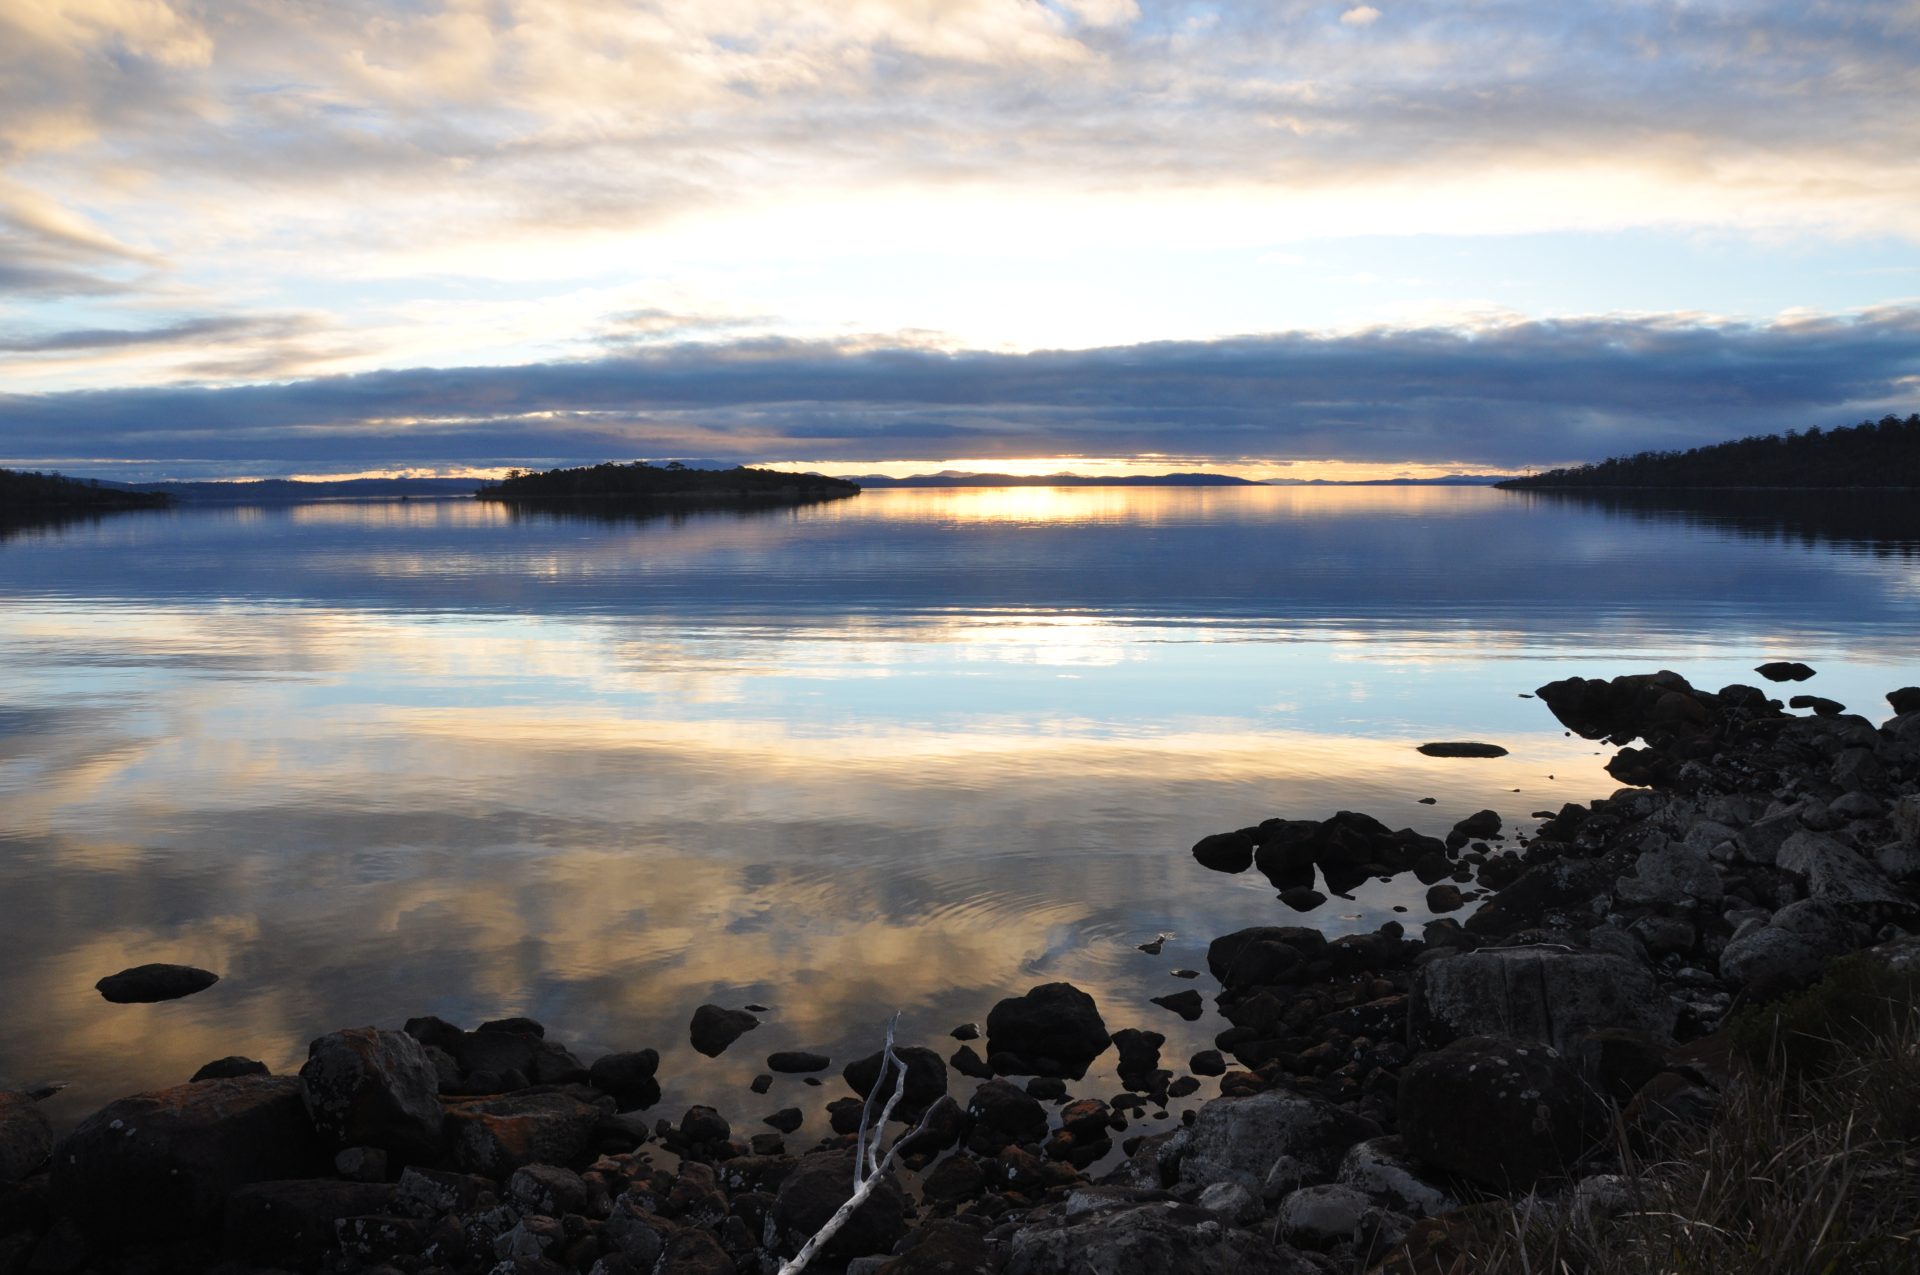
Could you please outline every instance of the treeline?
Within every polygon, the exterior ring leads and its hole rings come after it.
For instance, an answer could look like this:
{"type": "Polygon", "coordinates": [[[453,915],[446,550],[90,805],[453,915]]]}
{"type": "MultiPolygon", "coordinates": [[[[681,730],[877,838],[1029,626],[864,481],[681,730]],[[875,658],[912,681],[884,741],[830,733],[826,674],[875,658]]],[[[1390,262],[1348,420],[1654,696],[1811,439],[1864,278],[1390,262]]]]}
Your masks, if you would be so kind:
{"type": "Polygon", "coordinates": [[[78,480],[54,473],[0,469],[0,514],[36,514],[54,512],[79,512],[166,507],[170,502],[169,497],[161,493],[135,491],[116,486],[103,485],[94,480],[78,480]]]}
{"type": "Polygon", "coordinates": [[[514,471],[504,480],[481,488],[474,494],[481,499],[517,502],[585,501],[641,503],[658,500],[777,501],[820,499],[857,494],[860,486],[849,481],[817,475],[740,467],[729,470],[698,470],[671,463],[659,467],[642,462],[619,464],[609,462],[589,467],[550,470],[538,473],[514,471]]]}
{"type": "Polygon", "coordinates": [[[1716,488],[1751,487],[1820,488],[1880,488],[1920,486],[1920,412],[1903,418],[1892,416],[1826,431],[1819,428],[1752,437],[1680,451],[1649,451],[1578,466],[1551,470],[1499,483],[1499,487],[1513,489],[1561,487],[1716,488]]]}

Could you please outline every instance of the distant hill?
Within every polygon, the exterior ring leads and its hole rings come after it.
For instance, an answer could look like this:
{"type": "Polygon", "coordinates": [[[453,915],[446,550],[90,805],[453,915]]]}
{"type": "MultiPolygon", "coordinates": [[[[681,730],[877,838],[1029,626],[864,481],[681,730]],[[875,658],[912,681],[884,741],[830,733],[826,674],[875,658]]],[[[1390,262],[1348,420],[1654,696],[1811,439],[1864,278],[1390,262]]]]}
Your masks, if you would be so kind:
{"type": "Polygon", "coordinates": [[[1505,478],[1501,475],[1452,474],[1431,478],[1400,478],[1365,480],[1289,479],[1267,479],[1267,485],[1281,486],[1492,486],[1500,484],[1505,478]]]}
{"type": "Polygon", "coordinates": [[[30,515],[100,512],[116,510],[166,507],[171,502],[165,494],[130,490],[89,480],[75,479],[56,474],[0,469],[0,515],[30,515]]]}
{"type": "Polygon", "coordinates": [[[580,504],[642,506],[656,503],[730,505],[806,503],[855,495],[862,489],[855,482],[819,475],[739,467],[727,470],[702,470],[671,463],[661,467],[638,462],[623,465],[609,462],[589,467],[550,470],[542,473],[517,473],[498,483],[481,487],[475,494],[479,499],[521,504],[580,504]]]}
{"type": "Polygon", "coordinates": [[[253,504],[274,504],[324,500],[466,497],[485,485],[484,479],[367,478],[344,480],[302,480],[178,481],[110,485],[127,491],[165,494],[184,503],[253,504]]]}
{"type": "Polygon", "coordinates": [[[1757,436],[1682,451],[1646,452],[1509,480],[1496,485],[1508,489],[1589,488],[1884,488],[1920,486],[1920,413],[1902,419],[1891,415],[1849,427],[1757,436]]]}
{"type": "Polygon", "coordinates": [[[1133,487],[1156,486],[1253,486],[1258,484],[1249,480],[1228,475],[1209,473],[1170,473],[1159,475],[1090,476],[1068,473],[1034,476],[953,471],[897,478],[883,475],[862,475],[856,480],[865,488],[996,487],[1133,487]]]}

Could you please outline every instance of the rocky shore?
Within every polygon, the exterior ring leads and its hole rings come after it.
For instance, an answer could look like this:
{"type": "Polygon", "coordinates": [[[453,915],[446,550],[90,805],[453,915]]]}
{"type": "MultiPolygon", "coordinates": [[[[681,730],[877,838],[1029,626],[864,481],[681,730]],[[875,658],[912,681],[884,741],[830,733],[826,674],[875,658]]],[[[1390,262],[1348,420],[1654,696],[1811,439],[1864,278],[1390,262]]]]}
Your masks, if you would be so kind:
{"type": "MultiPolygon", "coordinates": [[[[1276,924],[1220,936],[1207,957],[1226,1031],[1193,1058],[1162,1060],[1157,1032],[1108,1028],[1091,996],[1060,982],[1005,999],[952,1051],[903,1046],[902,1158],[809,1271],[1210,1274],[1442,1271],[1437,1248],[1465,1202],[1527,1195],[1533,1208],[1603,1210],[1624,1193],[1617,1147],[1711,1122],[1735,1079],[1727,1042],[1731,1024],[1819,980],[1834,959],[1859,951],[1900,969],[1920,962],[1920,688],[1890,693],[1895,716],[1880,726],[1821,697],[1793,696],[1804,717],[1754,686],[1699,690],[1664,672],[1545,685],[1537,696],[1571,732],[1621,748],[1607,769],[1627,787],[1607,798],[1526,816],[1482,810],[1437,839],[1348,812],[1211,833],[1192,848],[1206,869],[1263,873],[1285,899],[1346,892],[1369,878],[1417,874],[1434,915],[1415,938],[1399,924],[1330,940],[1316,929],[1276,924]],[[1074,1092],[1109,1048],[1119,1057],[1120,1094],[1074,1092]],[[1151,1116],[1205,1086],[1219,1093],[1172,1123],[1151,1116]]],[[[648,1049],[585,1062],[527,1018],[463,1027],[420,1017],[398,1029],[354,1028],[319,1036],[298,1076],[276,1076],[244,1057],[214,1061],[187,1083],[114,1101],[57,1142],[31,1094],[0,1093],[0,1274],[119,1271],[543,1272],[773,1275],[851,1195],[865,1094],[895,1085],[880,1053],[840,1067],[829,1139],[789,1146],[800,1113],[745,1131],[708,1106],[656,1119],[658,1056],[648,1049]]],[[[752,1027],[752,1011],[703,1006],[690,1029],[699,1048],[726,1049],[752,1027]]],[[[789,1052],[768,1058],[769,1071],[830,1075],[831,1059],[789,1052]]]]}

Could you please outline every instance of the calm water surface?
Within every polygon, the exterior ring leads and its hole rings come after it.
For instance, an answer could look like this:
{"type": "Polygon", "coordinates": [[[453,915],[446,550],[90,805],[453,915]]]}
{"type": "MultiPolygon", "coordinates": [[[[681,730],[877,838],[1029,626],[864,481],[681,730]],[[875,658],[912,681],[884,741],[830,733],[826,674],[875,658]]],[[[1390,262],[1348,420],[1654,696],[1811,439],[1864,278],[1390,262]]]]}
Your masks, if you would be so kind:
{"type": "MultiPolygon", "coordinates": [[[[1768,502],[1732,517],[1536,499],[1477,489],[1014,489],[881,492],[797,511],[629,522],[527,515],[467,502],[183,510],[12,532],[0,541],[0,1003],[0,1083],[66,1079],[56,1115],[69,1120],[119,1094],[182,1080],[209,1058],[241,1052],[291,1070],[320,1031],[432,1012],[459,1022],[529,1013],[588,1059],[610,1049],[660,1048],[667,1112],[699,1099],[749,1119],[786,1104],[816,1110],[835,1093],[783,1077],[764,1100],[745,1088],[772,1049],[869,1053],[895,1009],[907,1038],[948,1050],[947,1031],[1036,982],[1067,978],[1095,993],[1110,1027],[1152,1027],[1175,1066],[1223,1025],[1182,1022],[1147,999],[1188,985],[1168,972],[1203,965],[1206,941],[1237,926],[1293,920],[1260,877],[1211,874],[1186,854],[1197,837],[1278,814],[1316,818],[1350,807],[1432,833],[1487,805],[1514,819],[1613,789],[1591,744],[1566,736],[1527,691],[1552,678],[1671,667],[1709,688],[1744,679],[1763,658],[1804,658],[1822,671],[1809,687],[1881,720],[1886,689],[1920,681],[1920,536],[1903,520],[1797,518],[1768,502]],[[91,988],[101,975],[150,959],[200,964],[224,975],[210,992],[162,1006],[109,1006],[91,988]],[[762,1026],[714,1061],[690,1050],[685,1024],[706,1000],[770,1005],[762,1026]],[[1493,739],[1513,751],[1499,761],[1431,761],[1413,745],[1437,737],[1493,739]],[[1134,945],[1171,934],[1159,958],[1134,945]]],[[[1412,879],[1334,899],[1310,919],[1332,933],[1425,917],[1412,879]]]]}

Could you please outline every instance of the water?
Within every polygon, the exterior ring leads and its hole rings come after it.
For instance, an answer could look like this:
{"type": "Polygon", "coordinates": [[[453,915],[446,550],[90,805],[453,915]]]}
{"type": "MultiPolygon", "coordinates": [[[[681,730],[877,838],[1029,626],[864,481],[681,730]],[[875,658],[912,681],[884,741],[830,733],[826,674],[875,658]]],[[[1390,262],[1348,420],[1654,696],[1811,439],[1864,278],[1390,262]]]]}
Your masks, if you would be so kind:
{"type": "MultiPolygon", "coordinates": [[[[1147,998],[1192,985],[1170,976],[1228,929],[1294,919],[1259,876],[1208,873],[1186,851],[1199,836],[1280,815],[1317,818],[1348,807],[1434,834],[1487,805],[1510,819],[1614,789],[1592,744],[1566,736],[1527,691],[1552,678],[1672,667],[1709,688],[1744,679],[1764,658],[1804,658],[1822,671],[1808,688],[1883,719],[1885,690],[1920,681],[1920,530],[1903,506],[1826,508],[1773,496],[1685,510],[1445,489],[1018,489],[879,492],[797,511],[609,521],[440,502],[144,512],[0,534],[0,1001],[0,1082],[69,1081],[53,1112],[68,1121],[117,1095],[183,1080],[208,1059],[240,1052],[292,1070],[321,1031],[432,1012],[461,1023],[528,1013],[581,1053],[658,1047],[668,1113],[705,1100],[744,1119],[798,1104],[820,1134],[819,1104],[843,1091],[782,1077],[764,1099],[745,1088],[773,1049],[820,1048],[842,1062],[876,1047],[886,1017],[901,1010],[903,1038],[950,1050],[946,1032],[1034,983],[1067,978],[1095,994],[1110,1027],[1152,1027],[1176,1066],[1224,1024],[1185,1024],[1147,998]],[[109,1006],[91,988],[100,976],[151,959],[199,964],[224,975],[211,991],[163,1006],[109,1006]],[[686,1022],[707,1001],[771,1006],[760,1027],[713,1061],[690,1050],[686,1022]],[[1419,741],[1492,739],[1513,751],[1496,762],[1426,759],[1419,741]],[[1171,934],[1158,958],[1134,945],[1171,934]]],[[[1307,918],[1332,933],[1424,920],[1423,889],[1411,880],[1371,884],[1307,918]]]]}

